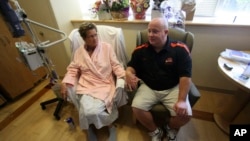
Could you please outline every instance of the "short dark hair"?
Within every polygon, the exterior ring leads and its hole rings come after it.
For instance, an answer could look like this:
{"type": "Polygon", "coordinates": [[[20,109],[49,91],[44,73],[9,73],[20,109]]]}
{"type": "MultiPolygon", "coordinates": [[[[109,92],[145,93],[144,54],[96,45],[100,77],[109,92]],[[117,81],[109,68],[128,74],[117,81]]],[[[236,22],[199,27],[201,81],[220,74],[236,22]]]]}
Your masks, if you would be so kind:
{"type": "Polygon", "coordinates": [[[78,31],[79,31],[80,35],[83,39],[85,39],[87,35],[87,31],[94,29],[97,31],[97,28],[95,24],[90,22],[85,22],[81,24],[78,31]]]}

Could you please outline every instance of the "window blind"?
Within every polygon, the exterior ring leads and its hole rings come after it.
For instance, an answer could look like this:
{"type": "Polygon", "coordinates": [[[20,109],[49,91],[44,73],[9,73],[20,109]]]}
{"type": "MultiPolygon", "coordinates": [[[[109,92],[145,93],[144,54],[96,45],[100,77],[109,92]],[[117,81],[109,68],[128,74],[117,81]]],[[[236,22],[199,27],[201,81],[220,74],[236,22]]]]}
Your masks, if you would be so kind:
{"type": "Polygon", "coordinates": [[[195,17],[196,16],[214,16],[215,14],[216,7],[219,0],[197,0],[196,5],[195,17]]]}

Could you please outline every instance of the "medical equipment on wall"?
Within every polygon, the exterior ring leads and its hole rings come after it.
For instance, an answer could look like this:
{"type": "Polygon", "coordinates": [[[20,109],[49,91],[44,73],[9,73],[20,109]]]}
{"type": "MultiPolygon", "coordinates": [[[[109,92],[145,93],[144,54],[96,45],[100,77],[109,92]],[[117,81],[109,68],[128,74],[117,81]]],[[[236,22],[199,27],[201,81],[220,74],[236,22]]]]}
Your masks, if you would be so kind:
{"type": "Polygon", "coordinates": [[[22,8],[20,6],[17,0],[10,0],[15,7],[14,10],[12,8],[8,0],[0,0],[0,8],[1,12],[5,18],[7,24],[10,25],[10,31],[11,31],[14,38],[18,38],[19,37],[24,36],[24,31],[21,25],[21,22],[23,22],[31,36],[33,43],[28,43],[24,41],[14,43],[19,50],[22,55],[27,66],[33,71],[42,66],[45,66],[48,72],[48,76],[51,78],[51,82],[52,84],[56,83],[59,78],[55,70],[55,66],[45,53],[45,49],[52,46],[56,44],[64,41],[67,39],[67,35],[63,32],[59,30],[40,23],[32,20],[28,19],[26,14],[22,8]],[[58,40],[54,41],[47,41],[41,42],[34,32],[34,28],[32,28],[32,25],[38,26],[60,34],[62,35],[62,38],[58,40]]]}

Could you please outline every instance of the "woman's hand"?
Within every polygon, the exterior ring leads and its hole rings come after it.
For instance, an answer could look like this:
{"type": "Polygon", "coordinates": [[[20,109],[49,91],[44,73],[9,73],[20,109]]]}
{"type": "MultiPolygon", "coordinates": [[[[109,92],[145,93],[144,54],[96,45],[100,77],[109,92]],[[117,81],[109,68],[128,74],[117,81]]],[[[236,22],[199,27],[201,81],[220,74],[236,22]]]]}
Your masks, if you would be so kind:
{"type": "Polygon", "coordinates": [[[61,85],[61,90],[60,91],[63,99],[66,100],[68,94],[67,91],[67,87],[70,87],[74,85],[63,83],[61,85]]]}
{"type": "Polygon", "coordinates": [[[139,80],[138,76],[137,78],[136,75],[126,71],[126,80],[125,78],[126,82],[126,89],[127,87],[128,91],[132,91],[136,89],[137,89],[137,85],[139,80]]]}

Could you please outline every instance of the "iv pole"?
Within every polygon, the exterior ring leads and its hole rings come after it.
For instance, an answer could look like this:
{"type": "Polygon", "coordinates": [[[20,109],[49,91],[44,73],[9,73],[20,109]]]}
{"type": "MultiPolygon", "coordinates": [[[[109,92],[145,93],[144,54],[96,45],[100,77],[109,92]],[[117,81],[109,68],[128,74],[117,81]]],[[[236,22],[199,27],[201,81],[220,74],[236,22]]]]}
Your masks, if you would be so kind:
{"type": "Polygon", "coordinates": [[[19,18],[19,20],[24,22],[27,27],[29,31],[32,35],[33,41],[36,45],[37,47],[42,48],[46,48],[54,45],[61,42],[65,41],[67,38],[67,37],[66,33],[63,32],[59,30],[48,26],[41,23],[39,23],[35,21],[28,19],[27,16],[24,11],[20,6],[17,0],[10,0],[13,1],[17,9],[15,10],[19,18]],[[58,33],[62,34],[62,39],[59,39],[59,40],[48,43],[48,41],[40,43],[39,43],[37,38],[34,33],[30,25],[31,24],[32,24],[48,29],[58,33]]]}
{"type": "Polygon", "coordinates": [[[56,72],[51,66],[53,66],[51,62],[45,55],[44,53],[44,49],[52,46],[58,43],[65,41],[67,38],[67,34],[59,30],[48,26],[32,20],[28,19],[27,16],[24,11],[20,6],[17,0],[11,0],[15,5],[16,9],[15,11],[20,21],[23,21],[31,35],[33,42],[37,48],[37,50],[42,59],[44,63],[44,64],[50,73],[51,82],[52,84],[56,83],[59,78],[56,72]],[[40,42],[39,40],[34,33],[33,29],[31,28],[31,24],[36,25],[43,28],[48,29],[57,33],[61,34],[62,36],[62,38],[58,40],[51,42],[50,41],[40,42]]]}
{"type": "MultiPolygon", "coordinates": [[[[59,78],[55,71],[51,66],[51,63],[45,55],[44,53],[45,53],[44,49],[54,45],[58,43],[62,42],[67,39],[67,37],[65,33],[59,30],[48,26],[31,20],[27,18],[27,16],[18,3],[17,0],[10,0],[13,1],[17,9],[16,8],[16,12],[21,22],[22,21],[23,21],[27,27],[30,33],[31,33],[32,39],[37,49],[37,50],[42,58],[44,63],[46,67],[50,73],[50,79],[51,77],[50,83],[53,84],[52,90],[54,86],[54,88],[58,89],[58,85],[55,85],[54,84],[58,82],[57,81],[59,78]],[[40,42],[36,36],[35,36],[34,32],[31,27],[31,23],[32,24],[48,29],[58,33],[62,35],[62,38],[58,40],[51,42],[50,41],[40,42]]],[[[58,95],[55,90],[54,91],[57,96],[58,97],[40,103],[41,107],[43,110],[46,109],[46,105],[51,103],[58,102],[58,103],[53,115],[54,115],[57,120],[61,119],[60,118],[59,113],[62,107],[64,100],[59,96],[58,95]]]]}

